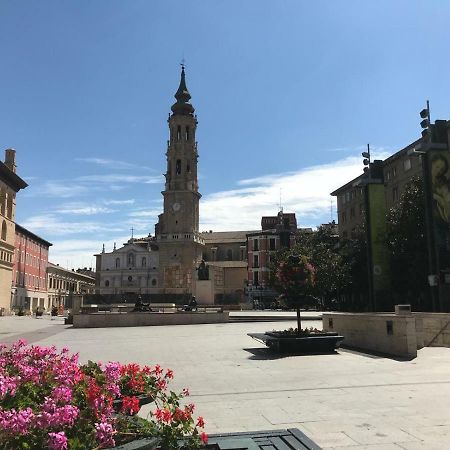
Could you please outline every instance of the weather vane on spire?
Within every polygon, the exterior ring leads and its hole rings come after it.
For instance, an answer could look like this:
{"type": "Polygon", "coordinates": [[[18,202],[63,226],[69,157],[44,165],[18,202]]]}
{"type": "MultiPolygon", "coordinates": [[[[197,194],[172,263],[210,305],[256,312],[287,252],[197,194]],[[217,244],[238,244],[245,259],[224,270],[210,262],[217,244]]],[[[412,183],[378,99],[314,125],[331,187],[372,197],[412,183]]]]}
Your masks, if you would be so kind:
{"type": "Polygon", "coordinates": [[[180,64],[183,69],[185,68],[185,62],[184,53],[183,51],[181,62],[180,64]]]}

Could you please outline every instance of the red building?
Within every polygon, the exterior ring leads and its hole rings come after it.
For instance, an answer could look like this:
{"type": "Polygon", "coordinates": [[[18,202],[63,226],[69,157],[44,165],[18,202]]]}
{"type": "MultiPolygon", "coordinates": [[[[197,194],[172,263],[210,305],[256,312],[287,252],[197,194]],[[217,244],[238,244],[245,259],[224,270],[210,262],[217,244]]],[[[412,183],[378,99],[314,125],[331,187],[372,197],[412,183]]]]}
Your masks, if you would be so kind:
{"type": "Polygon", "coordinates": [[[47,292],[47,272],[49,248],[52,244],[17,224],[15,226],[15,248],[12,285],[12,305],[15,310],[21,307],[25,310],[33,311],[38,307],[49,309],[51,307],[47,292]]]}
{"type": "Polygon", "coordinates": [[[261,220],[261,225],[262,231],[255,232],[247,234],[248,268],[248,277],[249,293],[253,290],[263,290],[267,288],[269,279],[271,258],[274,253],[282,248],[290,248],[295,242],[295,234],[297,231],[297,223],[295,213],[284,213],[280,211],[277,216],[263,216],[261,220]]]}

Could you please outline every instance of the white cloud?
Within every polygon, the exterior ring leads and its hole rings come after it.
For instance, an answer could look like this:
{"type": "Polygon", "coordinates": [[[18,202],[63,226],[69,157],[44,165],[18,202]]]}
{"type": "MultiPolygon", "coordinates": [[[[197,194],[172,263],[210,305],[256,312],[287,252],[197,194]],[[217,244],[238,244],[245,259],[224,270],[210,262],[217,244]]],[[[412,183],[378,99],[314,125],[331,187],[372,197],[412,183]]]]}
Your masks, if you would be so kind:
{"type": "Polygon", "coordinates": [[[78,197],[85,194],[89,193],[90,189],[87,185],[74,184],[73,181],[47,181],[40,185],[34,185],[25,191],[24,195],[29,197],[32,196],[43,196],[63,198],[69,198],[78,197]]]}
{"type": "Polygon", "coordinates": [[[77,181],[86,182],[109,183],[144,183],[148,184],[161,183],[163,178],[160,176],[145,176],[135,175],[113,174],[95,174],[93,175],[88,175],[80,176],[76,178],[77,181]]]}
{"type": "Polygon", "coordinates": [[[114,169],[120,170],[121,169],[129,169],[136,170],[134,169],[149,170],[155,170],[143,165],[141,165],[127,162],[118,160],[109,159],[93,157],[91,158],[75,158],[75,161],[90,163],[104,167],[108,167],[114,169]]]}
{"type": "Polygon", "coordinates": [[[110,213],[118,211],[104,206],[92,205],[80,203],[69,203],[61,206],[54,211],[59,214],[82,215],[92,215],[110,213]]]}
{"type": "MultiPolygon", "coordinates": [[[[123,231],[123,227],[112,224],[107,224],[100,222],[88,221],[84,222],[76,221],[74,222],[66,220],[67,221],[60,220],[58,216],[54,214],[49,214],[45,215],[38,215],[30,217],[21,223],[22,226],[37,234],[44,233],[49,235],[58,236],[70,234],[96,233],[115,232],[123,231]]],[[[45,235],[41,237],[46,239],[45,235]]]]}
{"type": "MultiPolygon", "coordinates": [[[[273,215],[278,212],[280,197],[280,188],[284,211],[296,213],[299,226],[303,227],[310,226],[314,227],[329,219],[330,200],[336,205],[336,200],[328,194],[362,173],[362,162],[360,157],[347,157],[334,162],[279,174],[268,174],[239,181],[236,189],[216,192],[203,197],[200,203],[201,230],[244,230],[259,229],[261,216],[266,215],[273,215]]],[[[45,238],[47,233],[55,245],[51,248],[51,260],[74,268],[88,266],[92,266],[92,255],[101,251],[103,235],[109,237],[105,243],[107,251],[111,251],[115,240],[118,248],[130,238],[132,226],[135,233],[146,235],[153,232],[153,226],[162,210],[155,206],[148,209],[138,208],[126,212],[126,216],[117,223],[94,221],[77,221],[62,220],[54,214],[42,215],[31,217],[22,225],[45,238]],[[98,239],[66,239],[62,236],[81,234],[98,237],[98,239]],[[118,236],[120,232],[120,236],[110,240],[109,236],[118,236]]],[[[99,200],[95,207],[105,205],[133,205],[135,200],[99,200]]],[[[385,159],[390,154],[385,152],[373,152],[373,158],[385,159]]]]}
{"type": "Polygon", "coordinates": [[[157,217],[160,213],[161,215],[162,211],[158,209],[151,210],[143,209],[139,209],[141,210],[137,210],[129,212],[128,215],[130,217],[157,217]]]}
{"type": "MultiPolygon", "coordinates": [[[[117,248],[121,248],[130,238],[130,234],[123,234],[113,239],[102,240],[82,239],[57,239],[53,241],[53,245],[50,249],[50,253],[49,260],[53,263],[58,264],[63,267],[70,269],[74,269],[86,267],[90,267],[95,268],[95,254],[100,254],[104,243],[106,252],[112,252],[115,243],[117,248]]],[[[135,235],[137,238],[146,236],[147,234],[135,235]]]]}
{"type": "Polygon", "coordinates": [[[135,200],[133,199],[129,199],[125,200],[105,200],[102,202],[106,205],[130,205],[135,203],[135,200]]]}
{"type": "MultiPolygon", "coordinates": [[[[278,174],[270,174],[255,178],[242,180],[238,184],[246,187],[238,189],[223,191],[208,195],[202,200],[200,209],[201,229],[225,230],[252,229],[260,229],[260,220],[262,215],[273,215],[277,213],[279,208],[281,190],[281,202],[285,212],[295,212],[300,226],[318,226],[322,220],[329,220],[330,202],[330,193],[362,173],[362,162],[360,157],[349,157],[332,163],[310,167],[293,172],[278,174]]],[[[386,158],[389,154],[377,153],[376,158],[386,158]]],[[[336,200],[332,198],[334,206],[336,200]]]]}

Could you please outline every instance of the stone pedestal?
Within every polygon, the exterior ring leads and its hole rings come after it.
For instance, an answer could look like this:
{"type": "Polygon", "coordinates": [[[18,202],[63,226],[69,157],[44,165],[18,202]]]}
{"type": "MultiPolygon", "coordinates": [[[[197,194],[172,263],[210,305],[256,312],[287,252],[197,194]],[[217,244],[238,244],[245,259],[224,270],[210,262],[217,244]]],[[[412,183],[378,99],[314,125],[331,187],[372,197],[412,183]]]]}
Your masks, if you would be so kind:
{"type": "Polygon", "coordinates": [[[207,304],[214,304],[214,285],[213,280],[197,280],[196,283],[195,295],[198,305],[207,304]]]}

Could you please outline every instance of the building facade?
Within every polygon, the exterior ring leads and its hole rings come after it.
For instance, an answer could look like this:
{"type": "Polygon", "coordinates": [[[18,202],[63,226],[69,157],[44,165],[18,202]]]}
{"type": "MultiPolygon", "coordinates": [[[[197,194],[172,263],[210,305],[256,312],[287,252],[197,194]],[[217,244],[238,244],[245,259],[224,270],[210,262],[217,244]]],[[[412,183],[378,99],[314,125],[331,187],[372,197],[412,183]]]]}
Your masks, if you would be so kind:
{"type": "Polygon", "coordinates": [[[271,260],[276,252],[283,248],[289,248],[294,245],[297,231],[297,221],[294,213],[284,213],[281,211],[275,216],[264,216],[261,220],[261,231],[247,233],[248,264],[248,281],[249,291],[268,288],[269,282],[271,260]]]}
{"type": "Polygon", "coordinates": [[[69,270],[61,267],[57,264],[48,263],[47,272],[47,283],[48,289],[49,309],[53,306],[61,307],[65,309],[71,309],[73,306],[73,295],[84,294],[90,294],[94,293],[95,287],[95,278],[90,276],[79,273],[74,270],[69,270]]]}
{"type": "Polygon", "coordinates": [[[137,239],[132,238],[119,249],[114,248],[113,251],[108,253],[104,251],[100,254],[96,256],[97,265],[96,270],[96,286],[95,293],[105,295],[118,295],[120,296],[134,294],[150,294],[159,292],[158,276],[159,258],[158,248],[154,240],[150,237],[137,239]]]}
{"type": "Polygon", "coordinates": [[[15,155],[16,153],[14,149],[7,149],[5,152],[5,162],[0,162],[0,218],[1,222],[0,243],[0,313],[8,314],[10,312],[13,292],[12,288],[15,243],[16,240],[15,227],[16,193],[28,186],[26,182],[19,177],[16,173],[15,155]]]}
{"type": "Polygon", "coordinates": [[[15,226],[15,254],[12,277],[12,307],[16,310],[20,308],[27,311],[33,311],[37,308],[48,309],[51,305],[47,291],[47,272],[49,248],[52,244],[38,236],[16,223],[15,226]]]}
{"type": "MultiPolygon", "coordinates": [[[[377,177],[384,186],[385,206],[387,211],[395,205],[404,191],[407,184],[413,177],[422,178],[422,173],[421,158],[411,155],[412,151],[421,143],[420,139],[402,149],[383,161],[377,160],[371,163],[371,170],[377,172],[377,177]]],[[[355,238],[363,226],[364,222],[365,202],[363,185],[368,176],[368,173],[364,173],[332,192],[331,195],[337,197],[337,208],[339,237],[343,239],[355,238]]]]}

